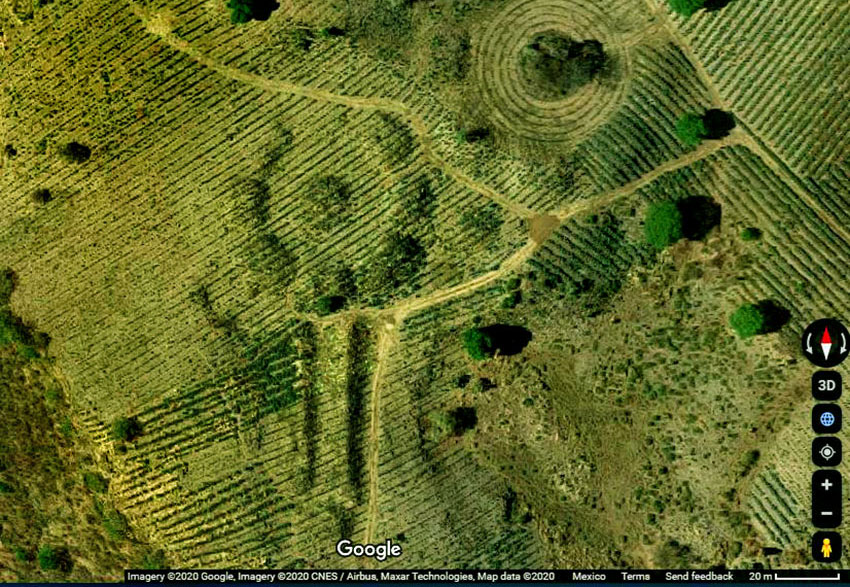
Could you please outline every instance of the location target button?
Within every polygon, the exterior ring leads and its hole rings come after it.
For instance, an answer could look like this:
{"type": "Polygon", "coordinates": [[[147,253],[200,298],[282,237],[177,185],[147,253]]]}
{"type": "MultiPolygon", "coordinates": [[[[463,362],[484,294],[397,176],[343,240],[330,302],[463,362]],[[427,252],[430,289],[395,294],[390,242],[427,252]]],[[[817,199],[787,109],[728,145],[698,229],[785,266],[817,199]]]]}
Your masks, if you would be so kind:
{"type": "Polygon", "coordinates": [[[819,467],[834,467],[840,464],[842,457],[842,445],[840,439],[830,436],[819,436],[814,439],[812,445],[812,460],[815,465],[819,467]]]}
{"type": "Polygon", "coordinates": [[[850,353],[850,333],[842,323],[833,319],[819,319],[812,323],[805,329],[802,339],[802,351],[808,360],[819,367],[826,368],[831,368],[835,367],[844,361],[850,353]]]}

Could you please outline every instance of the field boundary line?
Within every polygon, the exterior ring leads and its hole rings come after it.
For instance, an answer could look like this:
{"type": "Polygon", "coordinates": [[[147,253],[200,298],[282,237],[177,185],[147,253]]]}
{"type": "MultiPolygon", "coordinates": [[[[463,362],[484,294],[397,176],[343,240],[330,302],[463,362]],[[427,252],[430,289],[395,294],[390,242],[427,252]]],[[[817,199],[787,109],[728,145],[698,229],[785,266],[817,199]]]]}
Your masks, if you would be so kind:
{"type": "Polygon", "coordinates": [[[399,101],[389,99],[342,95],[330,91],[316,89],[282,80],[274,80],[233,67],[224,65],[205,55],[186,41],[182,40],[165,25],[159,26],[151,20],[144,10],[134,2],[130,2],[131,9],[142,22],[148,32],[157,36],[173,49],[190,57],[203,66],[223,76],[272,93],[287,93],[323,102],[333,103],[357,109],[384,111],[401,115],[415,134],[422,149],[424,158],[441,170],[455,181],[504,208],[519,217],[529,219],[536,215],[534,211],[514,201],[508,197],[473,179],[436,154],[432,144],[430,133],[422,117],[409,106],[399,101]]]}
{"type": "Polygon", "coordinates": [[[378,488],[379,463],[380,423],[381,397],[381,385],[387,360],[388,352],[395,342],[393,335],[390,331],[395,327],[391,321],[379,321],[376,346],[375,365],[371,389],[371,398],[369,440],[368,470],[369,478],[369,493],[368,516],[365,532],[364,543],[372,543],[379,513],[378,501],[379,497],[378,488]]]}

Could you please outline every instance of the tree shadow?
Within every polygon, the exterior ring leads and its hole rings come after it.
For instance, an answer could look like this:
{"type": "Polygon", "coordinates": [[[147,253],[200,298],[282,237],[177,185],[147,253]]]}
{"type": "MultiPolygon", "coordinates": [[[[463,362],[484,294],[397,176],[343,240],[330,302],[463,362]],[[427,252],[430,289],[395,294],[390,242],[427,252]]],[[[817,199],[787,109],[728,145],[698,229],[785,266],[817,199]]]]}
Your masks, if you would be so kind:
{"type": "Polygon", "coordinates": [[[706,111],[702,118],[707,134],[707,138],[712,139],[720,139],[726,137],[736,125],[733,114],[717,109],[711,109],[706,111]]]}
{"type": "Polygon", "coordinates": [[[711,12],[720,10],[725,7],[729,4],[735,0],[706,0],[703,7],[706,11],[711,12]]]}
{"type": "Polygon", "coordinates": [[[450,415],[454,423],[453,430],[453,434],[457,436],[461,435],[465,432],[474,428],[477,424],[478,419],[476,409],[473,407],[460,407],[451,411],[450,415]]]}
{"type": "Polygon", "coordinates": [[[251,10],[253,19],[259,21],[265,21],[269,19],[271,15],[271,13],[278,9],[280,5],[276,0],[254,0],[251,10]]]}
{"type": "Polygon", "coordinates": [[[493,349],[503,356],[510,356],[518,354],[528,345],[532,338],[532,332],[523,327],[510,325],[496,324],[481,328],[482,332],[489,337],[492,342],[493,349]]]}
{"type": "Polygon", "coordinates": [[[720,224],[722,212],[721,206],[709,197],[701,196],[693,196],[677,201],[677,207],[682,217],[682,235],[689,240],[703,240],[712,228],[720,224]]]}
{"type": "Polygon", "coordinates": [[[775,332],[779,330],[789,322],[791,317],[791,312],[772,300],[762,300],[755,305],[762,311],[765,321],[763,332],[768,333],[775,332]]]}

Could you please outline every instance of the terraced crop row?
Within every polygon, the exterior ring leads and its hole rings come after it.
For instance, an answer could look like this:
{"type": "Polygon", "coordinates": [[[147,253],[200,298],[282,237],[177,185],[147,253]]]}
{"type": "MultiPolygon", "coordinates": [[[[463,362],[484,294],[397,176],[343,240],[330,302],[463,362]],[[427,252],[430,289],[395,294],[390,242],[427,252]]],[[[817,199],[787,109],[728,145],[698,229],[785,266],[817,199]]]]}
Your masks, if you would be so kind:
{"type": "Polygon", "coordinates": [[[758,11],[745,3],[733,2],[720,11],[703,13],[681,24],[695,51],[716,83],[719,91],[739,115],[762,136],[777,147],[782,158],[799,173],[817,178],[826,178],[846,160],[847,152],[845,137],[848,131],[848,103],[838,97],[845,95],[850,78],[844,49],[850,39],[850,14],[829,4],[816,5],[800,0],[775,0],[761,4],[758,11]]]}
{"type": "Polygon", "coordinates": [[[782,547],[792,547],[799,544],[803,539],[800,521],[806,518],[805,510],[787,489],[774,469],[768,469],[759,475],[750,490],[747,500],[747,504],[752,518],[761,529],[772,545],[778,545],[782,547]]]}
{"type": "Polygon", "coordinates": [[[608,191],[634,180],[666,162],[675,159],[685,153],[685,149],[674,134],[676,120],[683,114],[690,111],[701,111],[711,105],[708,93],[685,56],[673,43],[659,45],[646,44],[633,47],[633,77],[629,85],[629,91],[623,102],[608,122],[580,145],[576,155],[584,175],[594,179],[584,187],[584,195],[608,191]]]}
{"type": "MultiPolygon", "coordinates": [[[[232,565],[234,560],[251,565],[292,566],[300,559],[341,564],[332,554],[335,542],[343,535],[360,535],[364,523],[355,490],[346,480],[352,451],[365,452],[366,422],[353,416],[350,387],[361,386],[361,413],[368,401],[369,335],[347,351],[352,355],[345,359],[346,338],[352,338],[349,328],[329,327],[318,333],[295,323],[291,331],[257,347],[261,353],[274,352],[281,346],[275,341],[292,337],[289,353],[263,365],[261,383],[283,385],[279,375],[296,365],[298,402],[278,408],[257,385],[255,369],[238,367],[234,375],[167,394],[162,403],[137,413],[144,433],[119,460],[119,476],[112,481],[113,490],[127,516],[149,533],[156,542],[165,545],[175,559],[185,565],[209,566],[232,565]],[[353,380],[345,362],[361,370],[368,380],[353,380]]],[[[92,436],[104,438],[106,428],[93,413],[83,420],[92,436]]]]}

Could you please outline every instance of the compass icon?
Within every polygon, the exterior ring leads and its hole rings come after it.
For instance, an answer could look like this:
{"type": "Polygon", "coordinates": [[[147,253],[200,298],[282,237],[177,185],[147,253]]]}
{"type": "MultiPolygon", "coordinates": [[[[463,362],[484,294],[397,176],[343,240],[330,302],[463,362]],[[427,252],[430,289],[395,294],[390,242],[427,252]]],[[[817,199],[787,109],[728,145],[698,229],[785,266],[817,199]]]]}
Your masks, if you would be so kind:
{"type": "Polygon", "coordinates": [[[808,360],[819,367],[826,368],[832,368],[843,362],[850,353],[850,333],[842,323],[833,319],[819,319],[812,323],[805,329],[802,339],[802,351],[808,360]]]}

